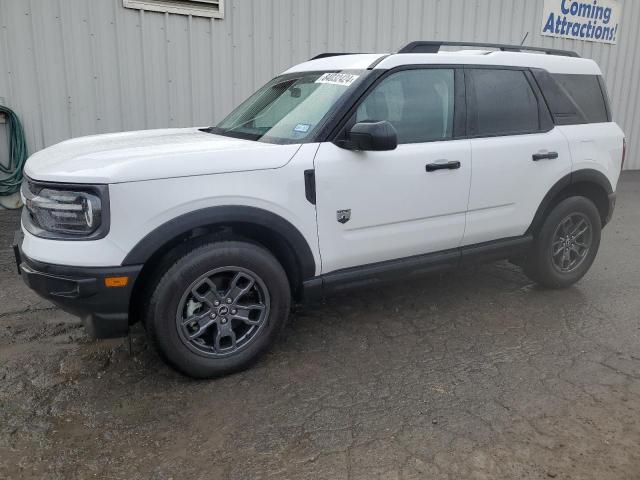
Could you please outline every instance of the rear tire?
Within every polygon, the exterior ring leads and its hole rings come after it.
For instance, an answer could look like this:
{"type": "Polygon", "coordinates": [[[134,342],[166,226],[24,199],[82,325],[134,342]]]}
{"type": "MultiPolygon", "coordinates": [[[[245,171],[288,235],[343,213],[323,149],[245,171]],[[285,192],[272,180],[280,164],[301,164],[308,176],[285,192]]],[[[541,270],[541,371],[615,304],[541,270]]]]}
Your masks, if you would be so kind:
{"type": "Polygon", "coordinates": [[[555,289],[569,287],[583,277],[592,265],[600,244],[602,226],[600,217],[597,207],[587,198],[580,196],[572,196],[562,201],[552,209],[542,225],[537,235],[533,246],[524,264],[524,271],[527,276],[542,286],[555,289]]]}
{"type": "Polygon", "coordinates": [[[197,246],[188,251],[168,267],[155,286],[146,314],[146,322],[148,334],[164,359],[182,373],[195,378],[210,378],[228,374],[247,368],[265,352],[284,327],[290,310],[290,286],[284,269],[271,253],[257,245],[236,241],[224,241],[197,246]]]}

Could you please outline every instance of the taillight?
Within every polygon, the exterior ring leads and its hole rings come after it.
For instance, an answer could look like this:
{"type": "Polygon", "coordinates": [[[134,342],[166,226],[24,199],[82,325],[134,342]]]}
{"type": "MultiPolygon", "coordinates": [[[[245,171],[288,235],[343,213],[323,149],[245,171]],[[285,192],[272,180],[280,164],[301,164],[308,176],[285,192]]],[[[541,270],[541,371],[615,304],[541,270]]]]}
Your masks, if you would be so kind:
{"type": "Polygon", "coordinates": [[[621,170],[623,169],[623,168],[626,155],[626,138],[623,138],[623,148],[622,153],[621,170]]]}

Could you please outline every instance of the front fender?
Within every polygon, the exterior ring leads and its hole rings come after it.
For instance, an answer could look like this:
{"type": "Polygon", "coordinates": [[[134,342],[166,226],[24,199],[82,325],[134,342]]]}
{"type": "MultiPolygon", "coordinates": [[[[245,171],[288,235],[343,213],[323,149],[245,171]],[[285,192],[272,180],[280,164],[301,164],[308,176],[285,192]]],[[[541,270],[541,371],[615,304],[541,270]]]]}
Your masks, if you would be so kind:
{"type": "Polygon", "coordinates": [[[244,224],[260,226],[276,234],[287,242],[296,255],[304,279],[313,277],[316,270],[315,260],[309,245],[299,230],[286,220],[276,214],[259,208],[235,205],[204,208],[190,212],[175,218],[163,224],[152,231],[139,241],[124,259],[121,265],[138,265],[146,263],[152,255],[172,240],[194,229],[215,225],[244,224]]]}

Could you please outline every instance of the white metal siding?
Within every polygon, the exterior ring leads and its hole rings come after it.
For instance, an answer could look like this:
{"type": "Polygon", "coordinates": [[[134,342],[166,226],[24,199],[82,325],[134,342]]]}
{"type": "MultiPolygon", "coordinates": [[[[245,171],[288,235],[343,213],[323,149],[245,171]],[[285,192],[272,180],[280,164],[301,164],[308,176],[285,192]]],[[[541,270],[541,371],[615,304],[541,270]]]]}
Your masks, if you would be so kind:
{"type": "Polygon", "coordinates": [[[623,12],[618,42],[615,46],[540,36],[543,0],[226,0],[224,20],[125,9],[121,0],[0,0],[0,94],[24,121],[30,152],[67,138],[101,132],[162,127],[209,125],[219,120],[262,83],[292,65],[324,51],[382,52],[395,50],[412,39],[438,39],[519,43],[528,31],[527,45],[577,50],[582,56],[595,59],[604,70],[615,118],[624,129],[630,142],[626,168],[640,168],[640,99],[638,91],[640,63],[640,1],[620,0],[623,12]]]}

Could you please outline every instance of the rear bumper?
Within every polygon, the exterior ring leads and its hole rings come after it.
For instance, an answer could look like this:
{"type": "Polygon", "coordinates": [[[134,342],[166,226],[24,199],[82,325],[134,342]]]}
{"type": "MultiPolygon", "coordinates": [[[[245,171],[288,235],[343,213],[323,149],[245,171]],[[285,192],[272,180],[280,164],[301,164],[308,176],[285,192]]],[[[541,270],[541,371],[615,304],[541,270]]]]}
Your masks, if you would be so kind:
{"type": "Polygon", "coordinates": [[[77,267],[56,265],[39,262],[25,256],[21,250],[22,232],[16,232],[13,248],[19,273],[26,284],[39,295],[55,304],[63,310],[81,318],[89,334],[97,338],[109,338],[127,335],[129,328],[129,308],[133,286],[143,266],[91,267],[77,267]],[[105,287],[105,277],[128,277],[128,284],[123,287],[105,287]]]}

